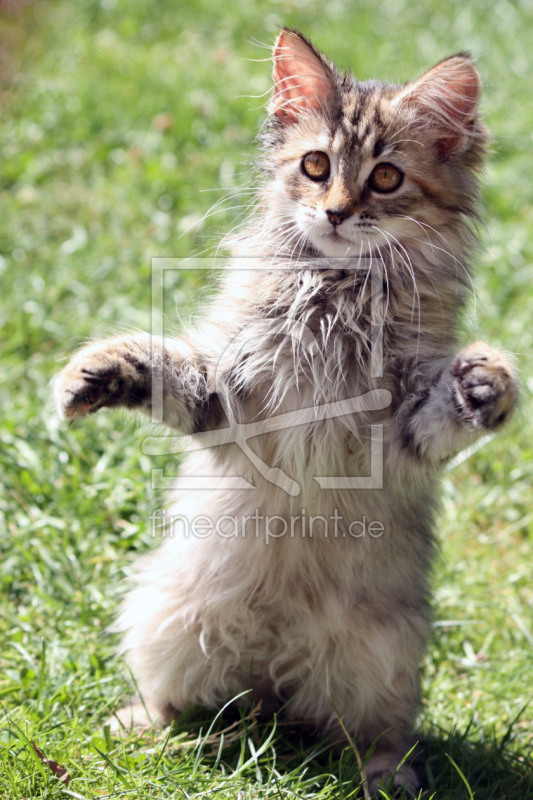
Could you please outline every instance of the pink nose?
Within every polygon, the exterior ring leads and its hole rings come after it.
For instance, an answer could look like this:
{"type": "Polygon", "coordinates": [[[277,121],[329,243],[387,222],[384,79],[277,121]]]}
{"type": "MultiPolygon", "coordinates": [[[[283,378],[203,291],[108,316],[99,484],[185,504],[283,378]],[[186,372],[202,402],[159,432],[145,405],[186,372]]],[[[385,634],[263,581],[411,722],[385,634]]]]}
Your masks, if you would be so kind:
{"type": "Polygon", "coordinates": [[[339,210],[335,211],[331,210],[326,210],[327,217],[332,225],[335,226],[340,225],[350,214],[339,210]]]}

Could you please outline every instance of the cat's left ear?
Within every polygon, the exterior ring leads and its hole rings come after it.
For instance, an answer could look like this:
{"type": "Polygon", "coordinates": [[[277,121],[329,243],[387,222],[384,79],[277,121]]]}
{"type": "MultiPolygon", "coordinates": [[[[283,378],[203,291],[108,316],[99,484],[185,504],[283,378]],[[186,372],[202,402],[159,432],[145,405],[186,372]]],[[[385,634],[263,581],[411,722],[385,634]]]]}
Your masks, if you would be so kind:
{"type": "Polygon", "coordinates": [[[470,57],[465,54],[458,54],[442,61],[414,82],[403,89],[394,102],[407,105],[416,115],[416,121],[430,136],[436,140],[439,156],[445,160],[464,146],[474,129],[481,89],[481,79],[470,57]]]}
{"type": "Polygon", "coordinates": [[[301,34],[288,29],[282,29],[274,46],[273,53],[273,70],[274,90],[270,105],[270,112],[284,123],[289,124],[296,122],[304,110],[325,110],[333,100],[335,93],[335,80],[332,70],[323,58],[301,34]]]}

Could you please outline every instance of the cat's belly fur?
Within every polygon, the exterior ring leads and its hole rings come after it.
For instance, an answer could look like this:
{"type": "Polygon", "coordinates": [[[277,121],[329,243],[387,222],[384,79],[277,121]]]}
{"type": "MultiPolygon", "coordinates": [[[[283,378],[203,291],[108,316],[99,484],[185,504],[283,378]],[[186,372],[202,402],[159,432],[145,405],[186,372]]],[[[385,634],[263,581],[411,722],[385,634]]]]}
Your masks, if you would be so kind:
{"type": "Polygon", "coordinates": [[[141,565],[138,575],[140,587],[128,596],[121,620],[131,664],[142,692],[156,705],[180,710],[195,703],[216,707],[248,688],[277,697],[290,715],[327,726],[334,721],[333,706],[341,712],[350,730],[360,730],[363,718],[372,724],[367,736],[379,733],[379,725],[409,724],[417,706],[417,670],[429,628],[427,580],[433,546],[431,484],[390,474],[389,444],[385,438],[384,489],[354,490],[323,490],[314,479],[318,474],[364,475],[368,448],[353,438],[353,423],[346,419],[320,423],[322,431],[301,426],[277,441],[272,434],[249,441],[252,448],[269,464],[283,468],[302,488],[294,498],[262,477],[235,443],[188,456],[181,470],[180,482],[186,487],[188,476],[242,475],[256,489],[228,490],[214,488],[206,493],[178,489],[165,519],[167,541],[141,565]]]}

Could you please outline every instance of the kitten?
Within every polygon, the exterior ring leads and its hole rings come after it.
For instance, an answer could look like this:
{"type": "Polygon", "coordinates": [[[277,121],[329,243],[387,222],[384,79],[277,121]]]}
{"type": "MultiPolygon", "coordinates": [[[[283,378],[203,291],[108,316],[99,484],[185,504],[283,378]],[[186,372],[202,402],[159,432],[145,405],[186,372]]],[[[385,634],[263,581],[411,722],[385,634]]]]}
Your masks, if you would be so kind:
{"type": "Polygon", "coordinates": [[[231,242],[234,266],[253,265],[248,272],[228,271],[221,291],[201,325],[177,341],[136,334],[92,343],[78,352],[57,378],[55,390],[60,413],[69,420],[115,405],[140,410],[185,434],[215,431],[214,446],[188,455],[180,481],[209,475],[213,487],[208,493],[175,488],[173,514],[191,523],[138,565],[137,585],[127,597],[120,618],[125,647],[142,694],[167,718],[196,703],[214,709],[249,688],[270,707],[281,706],[290,718],[310,721],[324,732],[340,733],[341,721],[363,752],[371,752],[364,769],[369,793],[377,792],[381,781],[415,791],[419,781],[412,765],[397,765],[409,748],[419,701],[419,669],[430,630],[429,577],[435,546],[433,526],[439,472],[450,458],[511,416],[516,396],[515,376],[504,355],[482,342],[458,350],[459,326],[472,281],[465,263],[473,244],[480,169],[488,136],[477,112],[481,81],[468,55],[460,54],[444,60],[413,83],[401,86],[358,81],[340,73],[299,33],[283,28],[274,46],[274,85],[262,164],[265,175],[255,213],[231,242]],[[238,475],[246,488],[231,488],[238,475]]]}

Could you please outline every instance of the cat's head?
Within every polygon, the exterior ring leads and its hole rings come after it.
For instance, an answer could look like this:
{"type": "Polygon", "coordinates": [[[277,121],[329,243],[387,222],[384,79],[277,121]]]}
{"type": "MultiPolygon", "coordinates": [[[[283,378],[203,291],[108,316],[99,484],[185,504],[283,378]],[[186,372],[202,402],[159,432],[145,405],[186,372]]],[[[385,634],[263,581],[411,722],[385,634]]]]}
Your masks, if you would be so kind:
{"type": "Polygon", "coordinates": [[[292,229],[294,238],[312,246],[319,254],[334,257],[363,255],[376,249],[408,247],[411,243],[434,237],[432,232],[450,230],[467,216],[474,215],[477,196],[475,173],[480,167],[487,136],[477,111],[481,87],[479,76],[470,58],[462,53],[442,61],[414,82],[399,87],[373,81],[360,83],[348,75],[341,75],[301,34],[283,28],[274,46],[274,90],[270,105],[271,122],[268,133],[266,166],[271,178],[267,190],[270,204],[292,229]]]}

